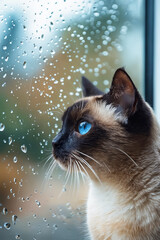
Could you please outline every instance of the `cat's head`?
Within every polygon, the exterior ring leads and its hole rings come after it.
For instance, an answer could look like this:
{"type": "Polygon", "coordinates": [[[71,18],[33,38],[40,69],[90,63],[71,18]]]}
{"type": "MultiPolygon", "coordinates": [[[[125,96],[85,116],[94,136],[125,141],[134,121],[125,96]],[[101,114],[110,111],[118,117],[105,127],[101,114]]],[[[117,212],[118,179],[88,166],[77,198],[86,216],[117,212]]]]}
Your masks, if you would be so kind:
{"type": "Polygon", "coordinates": [[[88,80],[84,77],[82,77],[82,88],[84,97],[76,102],[65,111],[62,117],[63,126],[61,130],[53,140],[53,154],[55,158],[63,168],[74,168],[87,174],[93,179],[99,178],[101,179],[105,176],[113,175],[119,173],[124,174],[124,169],[133,169],[138,167],[141,163],[137,162],[137,157],[135,161],[133,156],[138,156],[145,149],[145,145],[150,143],[149,141],[152,129],[152,114],[150,108],[147,103],[143,100],[131,79],[124,69],[120,68],[114,74],[110,90],[108,93],[104,93],[98,89],[88,80]]]}

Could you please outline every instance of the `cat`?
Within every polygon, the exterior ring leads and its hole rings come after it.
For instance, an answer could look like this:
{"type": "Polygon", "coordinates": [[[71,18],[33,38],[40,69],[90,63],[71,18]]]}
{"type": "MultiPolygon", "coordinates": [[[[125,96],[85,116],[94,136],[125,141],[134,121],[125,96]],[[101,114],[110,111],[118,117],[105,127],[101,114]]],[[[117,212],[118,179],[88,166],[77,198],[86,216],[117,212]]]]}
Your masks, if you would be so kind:
{"type": "Polygon", "coordinates": [[[160,239],[160,129],[152,109],[144,100],[141,96],[130,77],[122,67],[115,71],[110,89],[108,93],[104,93],[95,86],[86,78],[82,76],[82,88],[84,97],[76,102],[65,111],[62,118],[63,125],[61,130],[53,140],[53,153],[54,157],[61,167],[65,169],[73,169],[75,165],[79,171],[89,176],[90,180],[90,186],[87,204],[87,222],[90,236],[92,240],[156,240],[160,239]]]}

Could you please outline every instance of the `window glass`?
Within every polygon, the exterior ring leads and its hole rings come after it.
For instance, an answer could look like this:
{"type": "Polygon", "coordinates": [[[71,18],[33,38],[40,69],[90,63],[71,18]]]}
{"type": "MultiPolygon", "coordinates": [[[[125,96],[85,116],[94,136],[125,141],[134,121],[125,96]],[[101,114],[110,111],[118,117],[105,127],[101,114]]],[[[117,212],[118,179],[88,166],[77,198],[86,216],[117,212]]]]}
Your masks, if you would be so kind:
{"type": "Polygon", "coordinates": [[[51,141],[61,127],[61,115],[68,106],[82,96],[81,87],[81,75],[85,76],[101,89],[108,91],[114,71],[119,67],[124,66],[133,79],[138,88],[143,94],[143,50],[144,40],[143,36],[144,28],[144,0],[117,1],[97,0],[47,0],[21,0],[1,0],[0,5],[0,213],[0,239],[48,239],[84,239],[87,234],[87,230],[85,222],[85,209],[88,187],[86,179],[80,177],[80,183],[73,174],[69,179],[67,174],[53,163],[51,141]]]}
{"type": "Polygon", "coordinates": [[[160,2],[156,0],[155,3],[155,34],[154,38],[155,40],[154,57],[154,104],[155,112],[157,116],[158,121],[160,122],[160,93],[159,95],[160,83],[159,79],[160,71],[159,67],[160,55],[160,49],[159,45],[160,39],[160,33],[159,29],[160,19],[159,11],[160,7],[160,2]]]}

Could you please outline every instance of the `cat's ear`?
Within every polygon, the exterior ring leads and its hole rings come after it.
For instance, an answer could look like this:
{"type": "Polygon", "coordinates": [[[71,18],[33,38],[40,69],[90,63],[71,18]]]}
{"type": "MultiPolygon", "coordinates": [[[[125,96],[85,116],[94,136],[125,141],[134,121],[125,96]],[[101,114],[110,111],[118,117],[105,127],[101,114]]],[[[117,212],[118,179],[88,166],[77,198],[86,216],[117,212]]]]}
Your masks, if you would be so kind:
{"type": "Polygon", "coordinates": [[[123,68],[118,68],[120,69],[117,69],[114,75],[109,94],[110,96],[110,101],[117,107],[117,111],[123,112],[124,113],[128,116],[129,116],[135,113],[137,108],[138,98],[139,95],[137,90],[135,86],[130,77],[123,68]]]}
{"type": "Polygon", "coordinates": [[[86,97],[99,95],[103,95],[104,93],[95,86],[94,86],[92,82],[87,79],[86,77],[82,76],[82,88],[83,96],[86,97]]]}

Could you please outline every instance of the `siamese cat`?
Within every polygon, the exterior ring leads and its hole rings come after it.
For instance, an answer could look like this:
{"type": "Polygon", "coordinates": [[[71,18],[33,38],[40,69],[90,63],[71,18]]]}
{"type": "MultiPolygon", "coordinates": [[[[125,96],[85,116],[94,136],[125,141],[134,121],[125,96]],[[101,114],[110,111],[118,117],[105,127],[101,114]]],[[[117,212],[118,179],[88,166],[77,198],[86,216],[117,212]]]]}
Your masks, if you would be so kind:
{"type": "Polygon", "coordinates": [[[61,167],[72,170],[76,167],[80,172],[82,172],[90,178],[90,187],[87,205],[87,222],[90,235],[92,240],[160,240],[160,129],[151,107],[145,102],[136,88],[130,77],[123,68],[118,68],[114,75],[109,93],[104,93],[98,89],[88,80],[82,76],[82,86],[84,98],[77,101],[64,112],[62,119],[63,125],[61,130],[53,140],[53,153],[54,157],[61,167]]]}

